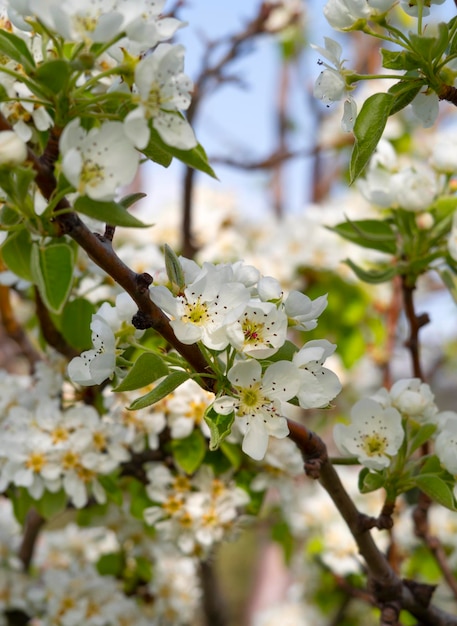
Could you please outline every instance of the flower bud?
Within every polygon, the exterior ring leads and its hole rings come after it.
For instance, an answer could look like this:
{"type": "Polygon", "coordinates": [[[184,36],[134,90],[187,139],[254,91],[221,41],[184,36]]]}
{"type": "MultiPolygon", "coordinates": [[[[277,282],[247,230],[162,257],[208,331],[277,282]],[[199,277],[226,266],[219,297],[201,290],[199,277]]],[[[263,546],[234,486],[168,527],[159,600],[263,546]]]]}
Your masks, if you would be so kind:
{"type": "Polygon", "coordinates": [[[24,141],[12,130],[0,131],[0,165],[13,166],[23,163],[27,157],[27,147],[24,141]]]}

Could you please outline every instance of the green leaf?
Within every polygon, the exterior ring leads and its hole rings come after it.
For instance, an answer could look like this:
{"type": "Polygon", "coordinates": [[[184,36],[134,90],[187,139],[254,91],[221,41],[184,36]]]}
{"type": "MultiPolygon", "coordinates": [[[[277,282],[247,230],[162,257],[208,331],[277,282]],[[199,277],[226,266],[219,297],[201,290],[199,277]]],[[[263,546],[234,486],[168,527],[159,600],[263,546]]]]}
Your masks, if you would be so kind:
{"type": "Polygon", "coordinates": [[[140,481],[133,479],[132,480],[129,485],[130,501],[130,514],[135,518],[144,521],[144,517],[143,513],[145,509],[151,506],[151,501],[147,495],[146,488],[140,481]]]}
{"type": "Polygon", "coordinates": [[[35,63],[32,55],[25,41],[16,35],[5,30],[0,30],[0,52],[7,57],[23,65],[24,69],[27,74],[32,74],[35,68],[35,63]]]}
{"type": "Polygon", "coordinates": [[[9,234],[7,238],[1,246],[1,252],[3,260],[6,265],[14,274],[27,281],[32,282],[31,262],[32,244],[31,235],[27,229],[22,229],[9,234]]]}
{"type": "Polygon", "coordinates": [[[211,450],[216,450],[221,444],[222,440],[231,432],[231,428],[236,414],[233,412],[228,415],[223,415],[216,412],[212,406],[210,406],[205,413],[204,418],[210,429],[211,436],[209,448],[211,450]]]}
{"type": "Polygon", "coordinates": [[[382,61],[382,66],[387,69],[402,70],[413,70],[417,68],[417,60],[415,56],[405,51],[390,50],[386,49],[381,49],[382,61]]]}
{"type": "Polygon", "coordinates": [[[55,493],[52,493],[48,491],[45,491],[41,499],[34,504],[37,510],[45,519],[49,520],[65,510],[68,502],[68,497],[64,490],[62,489],[55,493]]]}
{"type": "Polygon", "coordinates": [[[357,117],[354,127],[355,142],[351,158],[350,169],[350,180],[351,184],[362,173],[382,136],[392,106],[394,102],[394,95],[387,93],[378,93],[369,97],[364,103],[357,117]]]}
{"type": "Polygon", "coordinates": [[[360,492],[364,494],[372,492],[379,489],[384,486],[385,482],[385,478],[382,473],[370,471],[368,468],[364,468],[359,472],[358,483],[360,492]]]}
{"type": "Polygon", "coordinates": [[[388,92],[394,96],[394,100],[390,110],[390,115],[393,115],[401,110],[411,103],[419,92],[423,84],[423,80],[412,81],[408,81],[401,81],[395,84],[388,89],[388,92]]]}
{"type": "Polygon", "coordinates": [[[456,510],[454,502],[454,498],[450,487],[444,480],[433,474],[420,474],[414,478],[417,487],[427,495],[434,501],[451,510],[456,510]]]}
{"type": "Polygon", "coordinates": [[[96,567],[99,574],[103,576],[107,575],[115,577],[122,577],[125,567],[125,558],[122,552],[116,552],[114,553],[107,553],[102,555],[97,562],[96,567]]]}
{"type": "Polygon", "coordinates": [[[20,525],[24,525],[28,513],[31,508],[35,508],[36,503],[25,488],[20,487],[18,488],[12,488],[8,490],[8,494],[13,506],[14,516],[20,525]]]}
{"type": "Polygon", "coordinates": [[[383,270],[365,270],[357,265],[352,261],[350,259],[346,259],[344,262],[351,268],[359,279],[365,282],[372,284],[378,284],[384,282],[391,281],[398,271],[396,267],[389,267],[383,270]]]}
{"type": "Polygon", "coordinates": [[[81,352],[92,347],[92,344],[90,324],[92,320],[92,315],[96,312],[96,307],[90,302],[83,298],[78,298],[66,303],[63,309],[60,322],[60,331],[67,342],[73,347],[81,352]]]}
{"type": "Polygon", "coordinates": [[[423,424],[419,429],[414,435],[409,444],[408,453],[409,455],[419,448],[425,443],[431,439],[437,428],[437,426],[433,424],[423,424]]]}
{"type": "Polygon", "coordinates": [[[164,249],[165,265],[168,278],[171,283],[175,285],[181,289],[184,289],[185,285],[184,271],[177,255],[168,244],[164,244],[164,249]]]}
{"type": "Polygon", "coordinates": [[[243,457],[241,449],[239,445],[231,443],[225,440],[220,443],[220,449],[224,455],[230,462],[231,466],[236,470],[240,467],[243,457]]]}
{"type": "Polygon", "coordinates": [[[108,499],[115,503],[117,506],[121,506],[123,501],[123,493],[116,480],[112,475],[102,475],[98,474],[97,479],[105,491],[108,497],[108,499]]]}
{"type": "Polygon", "coordinates": [[[188,437],[181,439],[174,439],[171,443],[171,447],[174,459],[176,463],[182,470],[188,474],[192,474],[200,467],[208,449],[207,442],[200,430],[196,428],[188,437]]]}
{"type": "Polygon", "coordinates": [[[366,248],[378,250],[390,254],[395,254],[397,248],[395,232],[387,222],[379,220],[361,220],[353,221],[349,220],[332,227],[326,227],[331,231],[335,232],[344,238],[366,248]]]}
{"type": "Polygon", "coordinates": [[[167,162],[166,154],[176,158],[185,164],[192,168],[203,172],[214,178],[217,178],[213,170],[209,164],[207,156],[203,147],[199,144],[194,148],[190,150],[181,150],[165,143],[161,138],[158,132],[151,126],[151,132],[149,144],[142,152],[149,158],[157,162],[166,167],[170,164],[171,160],[167,162]]]}
{"type": "Polygon", "coordinates": [[[123,197],[119,202],[119,204],[125,209],[127,209],[138,201],[146,197],[147,195],[146,193],[140,192],[136,192],[123,197]]]}
{"type": "Polygon", "coordinates": [[[191,377],[186,371],[173,371],[151,391],[132,402],[132,404],[127,408],[130,410],[137,410],[152,405],[168,395],[183,383],[191,377]]]}
{"type": "Polygon", "coordinates": [[[113,389],[114,392],[119,392],[130,391],[144,387],[164,376],[166,376],[169,371],[168,367],[161,356],[153,353],[144,353],[139,356],[128,373],[118,386],[113,389]]]}
{"type": "Polygon", "coordinates": [[[74,263],[74,254],[72,248],[65,243],[52,243],[46,246],[42,246],[35,242],[32,247],[31,262],[31,268],[33,280],[37,286],[43,301],[49,310],[58,314],[61,312],[70,292],[73,283],[74,263]]]}
{"type": "Polygon", "coordinates": [[[42,63],[34,73],[32,78],[34,78],[44,85],[54,93],[56,94],[66,91],[68,80],[72,72],[72,69],[69,63],[61,59],[55,59],[42,63]]]}
{"type": "Polygon", "coordinates": [[[298,347],[294,343],[287,339],[284,344],[279,348],[279,350],[265,360],[269,362],[274,362],[284,360],[290,361],[295,353],[298,351],[298,347]]]}
{"type": "Polygon", "coordinates": [[[74,205],[75,211],[82,213],[88,216],[114,226],[132,227],[143,228],[149,227],[149,225],[143,223],[128,212],[120,203],[112,202],[102,202],[96,201],[86,196],[80,196],[76,201],[74,205]]]}

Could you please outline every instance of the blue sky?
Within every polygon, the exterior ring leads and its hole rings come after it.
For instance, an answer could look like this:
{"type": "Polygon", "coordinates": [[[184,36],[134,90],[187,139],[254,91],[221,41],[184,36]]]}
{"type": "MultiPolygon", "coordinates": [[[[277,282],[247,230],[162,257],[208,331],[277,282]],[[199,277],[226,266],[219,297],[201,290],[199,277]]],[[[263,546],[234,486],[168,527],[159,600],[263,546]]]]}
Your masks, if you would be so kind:
{"type": "MultiPolygon", "coordinates": [[[[242,78],[247,88],[243,89],[233,85],[223,86],[205,101],[195,125],[199,140],[210,155],[226,155],[255,160],[268,156],[274,148],[274,110],[277,87],[279,53],[274,37],[263,36],[256,39],[252,49],[231,66],[231,70],[242,78]]],[[[232,0],[228,2],[215,2],[211,0],[191,0],[186,8],[181,11],[181,18],[190,24],[181,30],[177,39],[186,46],[186,72],[194,79],[201,66],[202,56],[205,49],[201,38],[215,39],[228,34],[239,32],[256,13],[261,0],[232,0]]],[[[214,166],[220,182],[214,182],[201,176],[199,182],[223,191],[237,189],[242,207],[254,214],[265,213],[269,195],[264,191],[268,180],[265,173],[243,173],[233,168],[214,166]]],[[[307,184],[305,161],[300,162],[287,168],[288,210],[299,211],[304,203],[307,184]]],[[[311,132],[303,83],[299,92],[294,94],[294,117],[299,126],[294,147],[304,147],[305,136],[311,132]]],[[[161,190],[161,196],[172,197],[179,178],[180,164],[174,164],[166,174],[162,171],[160,178],[166,188],[161,190]]],[[[304,88],[312,88],[312,77],[319,72],[316,55],[311,52],[309,61],[311,65],[309,75],[305,65],[301,69],[301,81],[305,82],[304,88]]],[[[323,27],[311,29],[317,43],[322,43],[324,26],[320,1],[319,8],[313,12],[323,27]]]]}

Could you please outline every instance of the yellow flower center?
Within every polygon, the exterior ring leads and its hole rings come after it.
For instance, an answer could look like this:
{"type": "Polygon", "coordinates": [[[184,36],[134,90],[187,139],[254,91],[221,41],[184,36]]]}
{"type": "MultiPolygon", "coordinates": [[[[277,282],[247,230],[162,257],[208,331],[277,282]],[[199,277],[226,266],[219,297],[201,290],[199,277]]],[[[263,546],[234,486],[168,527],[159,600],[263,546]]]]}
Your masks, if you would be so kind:
{"type": "Polygon", "coordinates": [[[42,453],[36,452],[32,452],[29,456],[25,464],[28,469],[32,469],[36,473],[41,472],[47,461],[45,457],[42,453]]]}

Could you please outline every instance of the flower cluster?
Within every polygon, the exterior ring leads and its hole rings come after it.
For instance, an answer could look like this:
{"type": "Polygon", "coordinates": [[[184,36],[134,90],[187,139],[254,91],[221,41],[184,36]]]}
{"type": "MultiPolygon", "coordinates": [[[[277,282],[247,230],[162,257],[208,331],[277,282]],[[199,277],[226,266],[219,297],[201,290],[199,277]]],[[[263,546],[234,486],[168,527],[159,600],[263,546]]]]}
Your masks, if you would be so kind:
{"type": "Polygon", "coordinates": [[[21,140],[38,143],[40,134],[50,130],[60,139],[61,169],[63,176],[79,194],[97,201],[112,201],[121,186],[131,183],[137,171],[140,159],[139,151],[148,147],[152,128],[161,142],[188,151],[198,145],[193,132],[182,112],[188,108],[191,100],[192,82],[184,73],[184,50],[183,46],[166,43],[184,23],[175,18],[160,16],[165,2],[99,2],[6,2],[6,18],[2,22],[2,29],[11,31],[14,43],[26,48],[20,62],[14,53],[11,59],[2,57],[3,70],[0,74],[0,84],[7,94],[0,107],[2,113],[14,129],[16,134],[2,137],[3,144],[12,146],[14,150],[3,162],[13,165],[25,160],[25,147],[21,140]],[[105,121],[92,109],[94,96],[113,108],[110,121],[105,121]],[[44,86],[26,77],[34,66],[49,74],[50,84],[44,86]],[[74,102],[77,113],[67,117],[59,115],[52,109],[65,110],[60,106],[64,98],[74,102]]]}
{"type": "Polygon", "coordinates": [[[203,464],[193,477],[172,472],[162,464],[152,464],[147,473],[148,480],[147,492],[154,505],[144,510],[144,516],[147,523],[154,526],[160,540],[174,544],[185,554],[200,556],[208,556],[213,546],[224,538],[230,537],[236,530],[240,509],[249,503],[249,497],[246,491],[227,480],[215,477],[210,467],[203,464]]]}
{"type": "Polygon", "coordinates": [[[204,348],[226,356],[213,360],[215,371],[219,371],[227,380],[212,407],[217,413],[226,416],[237,415],[237,427],[244,433],[243,450],[257,461],[264,457],[270,435],[280,438],[287,436],[288,428],[284,415],[287,402],[295,397],[302,408],[319,408],[327,406],[340,391],[341,386],[336,375],[322,365],[336,348],[326,340],[309,342],[299,350],[291,344],[292,358],[270,360],[286,345],[288,327],[298,330],[309,330],[316,327],[318,317],[327,305],[326,295],[312,301],[302,292],[292,291],[285,296],[278,282],[270,277],[264,277],[253,267],[240,263],[215,265],[205,262],[201,268],[193,261],[181,259],[178,274],[182,274],[182,285],[177,284],[152,286],[150,290],[152,300],[171,317],[170,323],[178,339],[186,344],[201,342],[204,348]]]}
{"type": "Polygon", "coordinates": [[[442,467],[453,475],[457,475],[457,465],[455,461],[457,448],[457,413],[453,411],[439,411],[433,394],[429,386],[418,378],[401,379],[394,383],[390,390],[382,388],[371,396],[358,401],[351,410],[351,422],[347,424],[338,423],[334,428],[334,439],[341,453],[357,457],[358,462],[372,470],[382,470],[391,466],[404,442],[409,446],[420,428],[430,427],[426,431],[429,438],[435,440],[435,452],[442,467]]]}

